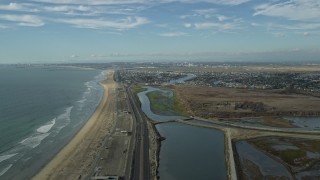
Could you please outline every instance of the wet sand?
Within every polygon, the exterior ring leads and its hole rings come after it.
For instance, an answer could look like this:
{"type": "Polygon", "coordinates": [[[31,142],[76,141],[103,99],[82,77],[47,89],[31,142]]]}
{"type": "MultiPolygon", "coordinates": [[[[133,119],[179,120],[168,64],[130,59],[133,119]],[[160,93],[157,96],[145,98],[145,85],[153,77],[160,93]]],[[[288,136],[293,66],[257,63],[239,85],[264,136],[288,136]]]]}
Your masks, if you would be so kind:
{"type": "Polygon", "coordinates": [[[100,103],[97,107],[96,110],[87,122],[75,136],[36,176],[31,179],[37,180],[50,179],[88,179],[93,171],[95,164],[96,158],[99,153],[103,148],[102,143],[105,137],[110,134],[115,124],[115,121],[113,109],[109,107],[112,106],[111,100],[116,97],[114,96],[117,85],[113,78],[113,72],[109,72],[108,75],[107,80],[102,81],[101,83],[104,89],[104,93],[100,103]]]}

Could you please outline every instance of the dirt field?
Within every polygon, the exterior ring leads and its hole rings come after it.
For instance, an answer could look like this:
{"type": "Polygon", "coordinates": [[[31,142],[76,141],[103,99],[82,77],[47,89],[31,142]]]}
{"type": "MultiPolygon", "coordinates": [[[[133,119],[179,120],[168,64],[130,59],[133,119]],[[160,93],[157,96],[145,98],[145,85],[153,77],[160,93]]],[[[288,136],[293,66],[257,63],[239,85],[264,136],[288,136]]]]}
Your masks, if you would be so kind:
{"type": "Polygon", "coordinates": [[[301,116],[318,115],[320,114],[320,107],[318,106],[320,102],[320,98],[305,95],[293,94],[281,94],[268,90],[253,90],[229,88],[209,87],[187,86],[177,86],[175,88],[179,95],[179,98],[186,108],[190,109],[192,113],[189,115],[196,115],[204,118],[217,117],[245,117],[266,116],[289,115],[297,115],[301,116]]]}

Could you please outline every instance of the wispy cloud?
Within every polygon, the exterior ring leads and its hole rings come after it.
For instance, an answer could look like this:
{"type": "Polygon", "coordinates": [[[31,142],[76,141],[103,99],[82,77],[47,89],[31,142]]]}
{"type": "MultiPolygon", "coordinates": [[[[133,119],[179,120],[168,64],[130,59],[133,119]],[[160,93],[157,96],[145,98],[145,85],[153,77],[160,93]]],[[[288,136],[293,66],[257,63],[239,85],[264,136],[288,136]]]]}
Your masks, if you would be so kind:
{"type": "Polygon", "coordinates": [[[83,16],[85,15],[90,16],[102,14],[118,14],[133,15],[133,14],[142,10],[146,7],[142,6],[124,5],[116,5],[102,6],[86,4],[49,4],[29,3],[11,3],[7,4],[0,4],[0,10],[11,11],[18,11],[38,13],[44,13],[42,12],[49,13],[58,13],[68,15],[76,15],[83,16]]]}
{"type": "Polygon", "coordinates": [[[43,26],[45,24],[43,20],[39,16],[31,15],[11,15],[7,14],[5,15],[0,15],[0,19],[2,20],[14,22],[18,25],[21,26],[27,26],[36,27],[43,26]]]}
{"type": "Polygon", "coordinates": [[[0,24],[0,29],[7,29],[11,27],[4,25],[0,24]]]}
{"type": "Polygon", "coordinates": [[[186,23],[185,22],[184,27],[189,28],[191,28],[193,25],[190,23],[186,23]]]}
{"type": "MultiPolygon", "coordinates": [[[[202,0],[203,1],[201,2],[206,2],[211,3],[223,5],[238,5],[251,1],[249,0],[202,0]]],[[[197,2],[202,1],[200,0],[187,0],[185,1],[193,2],[197,2]]]]}
{"type": "Polygon", "coordinates": [[[192,28],[192,27],[196,29],[201,30],[211,29],[219,31],[233,30],[238,29],[242,29],[242,19],[240,18],[230,17],[223,15],[219,14],[217,9],[211,8],[207,8],[209,9],[197,9],[192,11],[193,13],[188,15],[180,16],[181,19],[189,19],[187,20],[195,22],[193,23],[189,23],[191,22],[184,23],[184,27],[188,28],[192,28]]]}
{"type": "Polygon", "coordinates": [[[168,26],[168,24],[156,24],[157,27],[163,28],[167,28],[168,26]]]}
{"type": "Polygon", "coordinates": [[[69,58],[74,58],[72,59],[77,58],[80,56],[74,54],[69,56],[71,57],[69,58]]]}
{"type": "Polygon", "coordinates": [[[0,4],[0,10],[9,11],[16,11],[33,12],[39,12],[39,11],[36,7],[38,6],[31,3],[10,3],[8,4],[0,4]]]}
{"type": "Polygon", "coordinates": [[[176,37],[185,36],[188,34],[184,32],[169,32],[167,33],[163,33],[159,34],[159,36],[168,37],[176,37]]]}
{"type": "Polygon", "coordinates": [[[239,30],[244,28],[243,21],[241,18],[233,18],[235,19],[230,18],[226,18],[222,20],[224,21],[207,21],[192,23],[186,23],[183,25],[187,28],[193,28],[199,30],[214,30],[218,31],[225,32],[233,30],[239,30]]]}
{"type": "Polygon", "coordinates": [[[228,20],[232,18],[222,15],[218,15],[216,16],[218,20],[222,22],[228,20]]]}
{"type": "Polygon", "coordinates": [[[216,4],[225,5],[237,5],[245,3],[251,0],[33,0],[31,1],[37,2],[41,2],[59,4],[79,4],[98,5],[105,5],[124,4],[146,4],[163,3],[178,2],[187,3],[191,3],[204,2],[216,4]]]}
{"type": "Polygon", "coordinates": [[[193,10],[191,14],[183,15],[179,17],[182,19],[190,19],[195,17],[199,17],[206,18],[206,19],[210,18],[216,14],[217,12],[217,10],[213,8],[208,8],[210,9],[197,9],[193,10]]]}
{"type": "Polygon", "coordinates": [[[320,18],[320,1],[318,0],[288,0],[284,2],[281,2],[275,1],[275,3],[267,4],[262,4],[254,8],[256,12],[253,14],[254,16],[261,15],[286,18],[292,20],[319,20],[320,18]]]}
{"type": "Polygon", "coordinates": [[[202,17],[209,18],[213,16],[213,15],[217,13],[217,10],[212,8],[208,9],[200,9],[194,10],[194,13],[199,16],[204,16],[202,17]]]}
{"type": "Polygon", "coordinates": [[[196,29],[202,30],[207,29],[224,30],[225,30],[242,29],[239,23],[237,22],[229,22],[225,23],[215,22],[204,22],[200,23],[195,23],[194,26],[196,29]]]}
{"type": "Polygon", "coordinates": [[[67,5],[60,5],[58,6],[48,6],[44,7],[45,10],[50,11],[62,12],[71,11],[81,11],[83,12],[92,11],[92,8],[88,6],[79,5],[75,6],[67,5]]]}
{"type": "Polygon", "coordinates": [[[59,4],[79,4],[96,5],[106,5],[123,4],[130,4],[145,3],[149,1],[150,0],[33,0],[31,1],[38,2],[46,3],[59,4]]]}
{"type": "Polygon", "coordinates": [[[306,36],[320,36],[320,31],[316,32],[304,32],[303,35],[306,36]]]}
{"type": "Polygon", "coordinates": [[[56,13],[64,15],[75,16],[97,16],[103,14],[105,13],[103,12],[109,12],[109,11],[102,9],[104,8],[94,6],[78,5],[52,5],[50,6],[42,6],[41,9],[42,11],[56,13]]]}
{"type": "Polygon", "coordinates": [[[62,13],[67,15],[82,16],[96,16],[105,14],[124,15],[134,15],[138,12],[144,9],[144,7],[140,6],[120,6],[122,5],[116,6],[105,6],[85,5],[52,5],[48,6],[42,6],[42,10],[48,12],[62,13]]]}
{"type": "Polygon", "coordinates": [[[282,32],[275,32],[271,34],[274,34],[272,35],[279,38],[283,38],[286,37],[286,33],[282,32]]]}
{"type": "MultiPolygon", "coordinates": [[[[1,19],[7,21],[16,22],[16,25],[23,26],[32,26],[36,27],[43,26],[47,22],[60,22],[73,25],[74,27],[98,29],[130,29],[150,22],[151,18],[144,18],[149,16],[141,12],[146,9],[157,6],[157,5],[167,3],[177,2],[190,4],[191,3],[198,3],[203,2],[222,5],[233,6],[248,2],[249,0],[29,0],[24,3],[16,3],[0,4],[0,10],[6,12],[6,13],[1,15],[1,19]],[[22,12],[29,14],[24,16],[22,12]]],[[[196,16],[207,19],[215,16],[220,22],[225,21],[228,17],[221,15],[215,15],[217,9],[209,8],[207,9],[196,9],[192,11],[196,16]]],[[[161,24],[166,24],[165,22],[161,24]]]]}
{"type": "Polygon", "coordinates": [[[20,4],[15,3],[11,3],[7,5],[0,5],[0,10],[19,10],[24,9],[24,6],[20,4]]]}
{"type": "Polygon", "coordinates": [[[150,22],[147,18],[141,17],[126,17],[128,18],[121,19],[116,21],[103,19],[102,18],[98,19],[85,19],[81,18],[67,19],[59,19],[58,22],[74,25],[75,27],[82,28],[101,29],[114,29],[121,30],[130,29],[146,24],[150,22]]]}
{"type": "Polygon", "coordinates": [[[271,23],[267,24],[268,29],[275,30],[281,29],[292,30],[309,30],[320,29],[320,23],[303,23],[287,24],[280,24],[271,23]]]}

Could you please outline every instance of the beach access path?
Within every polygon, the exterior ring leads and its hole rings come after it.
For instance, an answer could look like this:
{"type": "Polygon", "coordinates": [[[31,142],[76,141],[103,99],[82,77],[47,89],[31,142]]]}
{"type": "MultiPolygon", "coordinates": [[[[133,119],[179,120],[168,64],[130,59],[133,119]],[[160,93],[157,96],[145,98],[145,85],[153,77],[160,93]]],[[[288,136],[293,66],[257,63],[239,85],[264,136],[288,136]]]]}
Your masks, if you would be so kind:
{"type": "Polygon", "coordinates": [[[82,179],[89,176],[94,168],[95,164],[95,159],[100,153],[103,149],[102,145],[105,138],[107,136],[112,132],[116,123],[116,118],[114,118],[114,108],[111,108],[116,100],[115,99],[115,92],[117,88],[117,83],[113,79],[113,70],[108,72],[107,79],[101,82],[104,89],[104,93],[102,98],[94,113],[87,122],[69,143],[46,165],[37,175],[33,177],[34,180],[53,179],[82,179]]]}

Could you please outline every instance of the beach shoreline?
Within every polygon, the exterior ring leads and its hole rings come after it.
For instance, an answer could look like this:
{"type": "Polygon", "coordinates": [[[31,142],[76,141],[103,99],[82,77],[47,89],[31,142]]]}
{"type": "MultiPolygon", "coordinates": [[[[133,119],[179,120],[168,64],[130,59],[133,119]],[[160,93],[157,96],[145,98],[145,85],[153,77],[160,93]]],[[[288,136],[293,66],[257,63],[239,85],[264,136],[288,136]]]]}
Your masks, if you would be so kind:
{"type": "Polygon", "coordinates": [[[42,168],[32,179],[36,180],[49,179],[81,179],[89,176],[93,169],[94,163],[96,156],[102,150],[101,143],[106,136],[111,132],[115,124],[112,111],[110,113],[110,102],[112,98],[115,98],[110,94],[113,94],[116,88],[117,84],[114,82],[113,77],[114,72],[110,71],[107,75],[106,79],[101,82],[104,92],[100,102],[95,111],[89,119],[76,135],[71,139],[69,143],[64,146],[54,157],[51,161],[42,168]]]}

